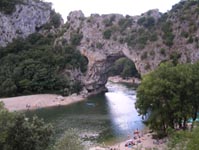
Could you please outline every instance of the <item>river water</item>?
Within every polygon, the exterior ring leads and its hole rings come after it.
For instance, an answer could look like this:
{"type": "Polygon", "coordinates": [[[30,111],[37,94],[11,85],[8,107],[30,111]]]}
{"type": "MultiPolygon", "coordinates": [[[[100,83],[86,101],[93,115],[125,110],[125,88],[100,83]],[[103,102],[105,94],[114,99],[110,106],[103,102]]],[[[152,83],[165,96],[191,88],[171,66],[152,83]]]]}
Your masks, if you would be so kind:
{"type": "Polygon", "coordinates": [[[83,101],[67,106],[56,107],[50,108],[45,108],[27,112],[28,116],[36,115],[44,119],[44,121],[53,124],[56,134],[56,138],[59,138],[64,132],[66,130],[70,128],[74,128],[78,131],[79,135],[85,139],[88,142],[92,144],[95,143],[100,143],[111,144],[127,139],[128,135],[133,135],[133,131],[136,129],[143,129],[144,127],[141,117],[138,114],[135,108],[134,104],[136,100],[136,92],[133,87],[128,86],[123,84],[117,84],[109,82],[107,84],[108,92],[90,97],[83,101]]]}

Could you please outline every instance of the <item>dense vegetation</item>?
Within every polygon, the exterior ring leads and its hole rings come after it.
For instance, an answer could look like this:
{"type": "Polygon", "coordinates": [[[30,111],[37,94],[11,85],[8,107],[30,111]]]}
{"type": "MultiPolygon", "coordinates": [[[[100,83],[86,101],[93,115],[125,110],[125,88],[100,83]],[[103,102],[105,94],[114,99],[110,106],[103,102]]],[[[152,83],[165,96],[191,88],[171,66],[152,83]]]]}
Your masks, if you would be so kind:
{"type": "Polygon", "coordinates": [[[0,97],[8,96],[12,96],[36,93],[59,93],[65,95],[81,91],[81,83],[77,80],[72,80],[70,73],[63,73],[64,70],[70,70],[79,69],[83,72],[86,72],[87,61],[80,53],[75,47],[66,44],[65,47],[59,47],[57,46],[53,47],[54,40],[54,36],[50,35],[46,36],[36,33],[31,35],[26,39],[18,39],[4,48],[0,48],[0,84],[1,82],[0,91],[0,97]]]}
{"type": "Polygon", "coordinates": [[[63,137],[62,137],[56,142],[54,147],[53,150],[86,150],[84,145],[82,143],[83,141],[79,138],[78,131],[74,129],[70,129],[66,131],[63,137]]]}
{"type": "Polygon", "coordinates": [[[199,110],[199,93],[198,95],[199,87],[199,63],[193,64],[179,64],[175,65],[172,63],[164,63],[166,64],[161,64],[159,68],[152,72],[144,76],[142,82],[137,91],[137,97],[136,106],[138,111],[141,115],[146,116],[146,122],[150,128],[155,130],[158,134],[162,134],[164,135],[168,133],[168,129],[174,129],[177,127],[185,129],[186,128],[186,124],[189,118],[192,118],[194,122],[197,117],[197,113],[199,110]]]}
{"type": "Polygon", "coordinates": [[[199,126],[195,125],[197,126],[193,129],[193,132],[187,131],[188,130],[184,131],[183,130],[175,132],[172,131],[169,140],[170,138],[168,145],[168,149],[171,150],[175,149],[176,150],[198,150],[199,144],[199,126]]]}
{"type": "Polygon", "coordinates": [[[127,58],[121,58],[117,60],[116,60],[112,67],[111,68],[109,72],[110,77],[111,76],[118,75],[122,77],[122,78],[135,77],[139,77],[139,74],[136,68],[134,63],[130,60],[127,58]]]}
{"type": "Polygon", "coordinates": [[[14,10],[15,12],[15,5],[20,3],[24,1],[22,0],[1,0],[0,3],[0,10],[6,14],[11,14],[14,10]]]}
{"type": "Polygon", "coordinates": [[[36,117],[31,118],[33,119],[27,118],[24,114],[18,113],[11,113],[4,109],[2,103],[0,103],[0,149],[3,150],[43,150],[47,149],[52,139],[53,130],[51,125],[50,124],[46,124],[41,120],[36,117]]]}
{"type": "Polygon", "coordinates": [[[57,140],[53,140],[54,132],[53,128],[51,124],[47,124],[41,119],[35,116],[31,118],[26,117],[23,113],[9,112],[4,108],[2,103],[0,103],[0,149],[3,150],[81,150],[79,149],[84,150],[84,146],[78,136],[76,130],[72,129],[67,130],[64,135],[59,139],[56,141],[57,140]]]}

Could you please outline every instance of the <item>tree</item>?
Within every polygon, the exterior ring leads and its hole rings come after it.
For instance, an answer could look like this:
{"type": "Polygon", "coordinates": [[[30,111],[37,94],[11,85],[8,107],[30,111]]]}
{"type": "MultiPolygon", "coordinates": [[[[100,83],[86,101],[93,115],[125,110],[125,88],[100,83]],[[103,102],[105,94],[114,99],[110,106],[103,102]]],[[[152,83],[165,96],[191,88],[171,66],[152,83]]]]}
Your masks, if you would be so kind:
{"type": "Polygon", "coordinates": [[[85,150],[85,148],[82,144],[82,142],[79,137],[78,138],[77,131],[75,129],[71,129],[67,131],[66,131],[64,135],[55,145],[54,150],[78,150],[82,149],[80,150],[85,150]]]}
{"type": "MultiPolygon", "coordinates": [[[[174,129],[177,124],[180,127],[186,128],[186,123],[189,117],[193,117],[193,113],[196,114],[193,108],[198,101],[197,99],[199,98],[197,92],[198,84],[194,85],[193,83],[196,82],[196,84],[199,80],[195,78],[198,74],[193,76],[193,65],[189,64],[185,64],[181,65],[179,64],[175,66],[171,63],[167,63],[165,64],[161,64],[159,68],[152,72],[144,76],[141,84],[138,89],[137,94],[136,108],[137,108],[139,113],[144,116],[147,116],[146,123],[148,123],[150,127],[160,133],[166,134],[168,128],[172,128],[174,129]],[[194,92],[193,88],[196,89],[194,92]],[[191,97],[195,96],[195,98],[191,97]]],[[[198,110],[198,106],[196,109],[198,110]]]]}
{"type": "Polygon", "coordinates": [[[3,150],[45,150],[49,146],[52,136],[53,132],[52,127],[50,124],[46,124],[40,119],[36,117],[31,118],[33,119],[27,118],[24,114],[18,113],[11,113],[4,109],[2,104],[0,104],[0,149],[3,150]]]}

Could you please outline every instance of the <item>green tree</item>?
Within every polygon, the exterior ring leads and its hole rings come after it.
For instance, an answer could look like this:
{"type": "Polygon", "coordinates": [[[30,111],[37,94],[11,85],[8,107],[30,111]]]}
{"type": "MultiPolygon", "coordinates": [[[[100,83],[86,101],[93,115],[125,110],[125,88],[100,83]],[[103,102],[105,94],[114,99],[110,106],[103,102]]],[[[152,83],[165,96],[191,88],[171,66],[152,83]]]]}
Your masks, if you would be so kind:
{"type": "MultiPolygon", "coordinates": [[[[160,133],[166,134],[168,128],[175,128],[175,125],[185,128],[186,126],[186,122],[188,118],[193,117],[193,109],[194,105],[193,101],[198,102],[196,99],[192,99],[192,96],[196,94],[197,95],[193,89],[193,82],[195,82],[193,79],[193,72],[192,65],[188,64],[174,66],[172,63],[168,63],[164,64],[161,64],[159,68],[152,72],[144,76],[141,84],[138,89],[137,93],[137,97],[136,106],[140,115],[147,116],[146,123],[148,123],[150,127],[160,133]]],[[[198,89],[197,85],[195,88],[198,89]]]]}
{"type": "Polygon", "coordinates": [[[40,119],[36,117],[31,118],[33,119],[27,118],[24,114],[18,113],[13,113],[9,112],[4,108],[2,103],[0,103],[0,149],[3,150],[45,150],[49,145],[52,138],[53,130],[52,131],[52,126],[50,124],[46,124],[40,119]]]}
{"type": "Polygon", "coordinates": [[[199,144],[199,137],[198,139],[199,133],[199,126],[195,127],[197,128],[194,128],[193,132],[187,131],[188,130],[184,131],[176,131],[178,132],[172,131],[172,133],[171,133],[169,138],[168,149],[170,150],[174,150],[172,149],[179,150],[185,149],[188,150],[198,150],[199,144]]]}
{"type": "Polygon", "coordinates": [[[103,38],[106,39],[110,39],[112,34],[112,30],[110,29],[106,29],[103,33],[103,38]]]}
{"type": "Polygon", "coordinates": [[[58,141],[57,142],[54,147],[54,150],[85,150],[84,144],[83,146],[81,139],[78,136],[77,131],[74,129],[69,129],[71,130],[66,131],[63,137],[58,141]]]}

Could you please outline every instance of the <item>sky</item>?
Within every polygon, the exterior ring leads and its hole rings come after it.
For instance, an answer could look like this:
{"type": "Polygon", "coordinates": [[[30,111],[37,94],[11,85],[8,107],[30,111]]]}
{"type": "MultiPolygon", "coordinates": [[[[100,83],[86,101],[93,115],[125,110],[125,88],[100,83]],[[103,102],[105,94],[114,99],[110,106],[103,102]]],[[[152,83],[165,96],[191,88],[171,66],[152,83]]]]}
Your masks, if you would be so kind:
{"type": "Polygon", "coordinates": [[[90,16],[90,14],[108,14],[113,13],[127,15],[127,14],[131,16],[139,15],[151,9],[159,9],[160,12],[166,12],[171,9],[173,5],[179,2],[181,0],[44,0],[44,1],[53,3],[53,7],[55,11],[61,14],[65,21],[67,17],[70,12],[76,10],[82,10],[85,16],[90,16]]]}

